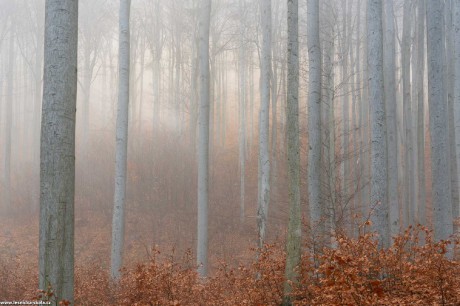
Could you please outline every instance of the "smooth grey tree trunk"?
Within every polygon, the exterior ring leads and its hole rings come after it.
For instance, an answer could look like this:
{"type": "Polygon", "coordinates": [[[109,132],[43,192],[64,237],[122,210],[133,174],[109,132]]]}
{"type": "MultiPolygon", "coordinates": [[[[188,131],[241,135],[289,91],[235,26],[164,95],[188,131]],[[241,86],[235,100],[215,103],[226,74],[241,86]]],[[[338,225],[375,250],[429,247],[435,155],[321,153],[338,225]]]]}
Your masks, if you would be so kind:
{"type": "Polygon", "coordinates": [[[428,90],[429,112],[431,140],[432,186],[433,220],[435,240],[448,239],[453,231],[451,193],[451,187],[449,157],[449,143],[447,103],[444,93],[443,78],[444,69],[443,64],[444,58],[443,35],[444,27],[443,10],[444,6],[442,1],[434,0],[428,0],[426,20],[427,26],[427,45],[428,67],[428,90]]]}
{"type": "Polygon", "coordinates": [[[209,55],[209,36],[210,28],[211,0],[201,0],[202,6],[200,10],[199,29],[199,65],[200,69],[199,73],[200,87],[199,123],[198,148],[198,225],[197,248],[197,254],[198,274],[202,277],[206,277],[208,272],[208,198],[209,176],[209,144],[210,122],[210,78],[209,55]]]}
{"type": "Polygon", "coordinates": [[[15,68],[15,57],[14,59],[15,46],[14,42],[15,38],[15,34],[13,31],[13,22],[11,19],[11,26],[9,42],[8,61],[8,73],[6,93],[5,122],[4,155],[4,172],[3,177],[4,185],[2,199],[2,207],[5,211],[11,208],[11,165],[12,147],[13,115],[13,106],[17,100],[13,94],[15,68]]]}
{"type": "Polygon", "coordinates": [[[119,68],[118,100],[116,130],[116,153],[114,202],[112,226],[111,270],[111,275],[112,281],[116,282],[121,278],[120,270],[122,266],[124,238],[125,211],[126,193],[127,167],[128,124],[128,119],[130,92],[129,80],[130,78],[130,29],[129,24],[131,0],[120,0],[119,21],[119,68]]]}
{"type": "Polygon", "coordinates": [[[240,222],[244,222],[245,216],[245,191],[246,159],[246,96],[247,98],[246,89],[246,43],[245,41],[246,29],[245,10],[246,5],[244,0],[239,0],[239,10],[241,21],[240,20],[239,57],[239,98],[239,154],[240,176],[240,222]]]}
{"type": "Polygon", "coordinates": [[[308,203],[310,211],[310,223],[311,233],[314,238],[314,247],[313,252],[318,251],[322,247],[319,241],[323,239],[325,234],[325,211],[321,204],[321,183],[320,179],[321,165],[321,150],[322,146],[321,135],[321,95],[322,89],[321,78],[322,74],[321,59],[321,53],[319,31],[319,0],[312,0],[307,2],[307,40],[309,64],[308,121],[308,166],[307,173],[308,195],[308,203]]]}
{"type": "Polygon", "coordinates": [[[403,94],[403,120],[405,140],[404,145],[405,146],[404,155],[405,165],[404,180],[405,200],[403,210],[403,220],[404,228],[412,224],[414,224],[416,208],[416,198],[414,174],[415,169],[415,161],[413,158],[413,144],[412,121],[412,108],[410,75],[411,27],[411,0],[404,0],[403,17],[403,26],[402,45],[401,56],[402,72],[403,94]]]}
{"type": "MultiPolygon", "coordinates": [[[[298,0],[288,0],[288,14],[287,18],[288,28],[288,62],[287,67],[288,71],[287,80],[287,108],[286,112],[287,130],[287,149],[289,201],[289,205],[290,209],[286,253],[286,266],[283,305],[291,305],[291,300],[290,295],[295,284],[298,280],[301,256],[301,218],[300,195],[300,157],[299,134],[299,105],[298,101],[299,83],[299,54],[298,31],[298,0]]],[[[308,12],[309,16],[317,16],[309,22],[318,22],[318,10],[318,0],[308,0],[308,12]]]]}
{"type": "Polygon", "coordinates": [[[270,191],[270,172],[269,149],[269,117],[270,95],[271,65],[271,33],[272,29],[271,24],[271,0],[260,0],[262,40],[260,71],[261,75],[260,81],[261,97],[259,117],[259,141],[258,182],[258,211],[257,215],[258,233],[258,247],[262,248],[265,240],[270,191]]]}
{"type": "Polygon", "coordinates": [[[417,152],[418,188],[418,219],[420,224],[426,225],[426,209],[425,164],[425,123],[424,86],[425,64],[425,17],[426,13],[425,4],[425,0],[417,0],[417,37],[416,35],[417,44],[416,54],[417,60],[416,84],[417,90],[417,152]]]}
{"type": "Polygon", "coordinates": [[[75,168],[75,120],[77,81],[78,4],[78,0],[46,0],[44,59],[43,113],[42,114],[40,156],[40,220],[39,243],[39,288],[46,291],[51,285],[57,302],[63,299],[70,301],[73,305],[74,293],[74,204],[75,168]]]}
{"type": "Polygon", "coordinates": [[[370,202],[373,212],[371,217],[373,230],[378,233],[379,243],[380,247],[387,248],[390,242],[389,235],[388,205],[387,198],[387,151],[386,127],[383,74],[383,40],[382,17],[382,0],[368,0],[367,16],[368,54],[368,72],[369,94],[371,125],[371,187],[370,202]]]}
{"type": "Polygon", "coordinates": [[[396,67],[395,60],[395,34],[394,23],[393,0],[388,0],[384,2],[385,8],[385,29],[384,38],[385,42],[384,55],[384,87],[386,90],[385,97],[387,133],[388,163],[388,199],[389,211],[390,233],[393,238],[400,233],[400,207],[398,201],[398,167],[397,134],[397,117],[396,94],[396,76],[395,71],[396,67]]]}
{"type": "MultiPolygon", "coordinates": [[[[454,116],[455,136],[455,140],[457,169],[455,169],[457,172],[457,177],[460,177],[460,0],[454,0],[453,3],[453,13],[452,17],[453,25],[453,47],[454,81],[453,88],[454,97],[453,95],[454,116]]],[[[456,183],[460,184],[460,180],[456,183]]]]}
{"type": "MultiPolygon", "coordinates": [[[[446,0],[445,3],[444,15],[445,21],[445,55],[444,68],[445,66],[444,75],[444,84],[445,88],[444,93],[446,97],[448,105],[449,135],[450,160],[452,203],[452,217],[455,221],[459,214],[459,190],[458,185],[456,153],[455,140],[455,130],[454,107],[454,82],[453,55],[453,41],[452,37],[453,33],[452,28],[453,19],[452,12],[452,4],[451,0],[446,0]]],[[[453,224],[455,233],[458,227],[454,222],[453,224]]]]}

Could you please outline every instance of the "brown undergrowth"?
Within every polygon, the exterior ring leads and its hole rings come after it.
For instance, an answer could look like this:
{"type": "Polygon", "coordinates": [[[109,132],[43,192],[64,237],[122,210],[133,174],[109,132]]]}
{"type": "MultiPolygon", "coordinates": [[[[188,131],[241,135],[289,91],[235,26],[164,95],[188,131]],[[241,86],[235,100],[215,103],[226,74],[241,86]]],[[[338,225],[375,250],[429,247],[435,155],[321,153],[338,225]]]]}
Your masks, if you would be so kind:
{"type": "MultiPolygon", "coordinates": [[[[316,266],[311,263],[313,256],[305,245],[300,274],[300,281],[293,294],[294,304],[303,305],[460,305],[460,269],[458,261],[449,259],[458,245],[458,240],[434,242],[430,230],[420,227],[410,228],[394,240],[393,245],[387,250],[379,250],[373,234],[366,234],[354,239],[344,236],[336,236],[334,248],[324,248],[321,254],[315,254],[316,266]]],[[[174,255],[165,255],[155,248],[149,252],[149,259],[126,267],[118,286],[111,285],[107,266],[94,264],[77,265],[75,273],[75,305],[279,305],[282,300],[285,253],[283,244],[268,244],[258,255],[256,250],[252,250],[253,262],[236,266],[232,263],[221,261],[217,264],[218,268],[205,280],[197,278],[192,251],[186,252],[182,258],[174,255]]],[[[20,254],[11,255],[3,252],[0,261],[1,300],[22,300],[37,296],[36,267],[30,264],[33,260],[24,260],[20,254]]]]}

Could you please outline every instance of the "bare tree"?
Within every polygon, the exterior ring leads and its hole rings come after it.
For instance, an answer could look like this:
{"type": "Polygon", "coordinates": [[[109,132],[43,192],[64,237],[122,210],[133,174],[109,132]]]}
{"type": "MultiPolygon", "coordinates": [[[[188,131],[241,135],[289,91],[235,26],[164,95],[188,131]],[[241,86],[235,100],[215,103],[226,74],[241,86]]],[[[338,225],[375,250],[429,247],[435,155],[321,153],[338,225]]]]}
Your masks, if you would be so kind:
{"type": "Polygon", "coordinates": [[[432,176],[433,219],[435,240],[447,239],[453,232],[451,195],[451,181],[448,173],[450,173],[449,156],[449,151],[447,102],[444,95],[443,78],[444,69],[443,64],[444,58],[443,39],[444,33],[443,2],[435,0],[427,0],[427,13],[426,17],[427,29],[428,82],[429,119],[430,118],[432,176]]]}
{"type": "MultiPolygon", "coordinates": [[[[287,147],[289,187],[289,204],[290,208],[288,229],[286,263],[286,281],[284,287],[284,294],[283,305],[291,305],[291,301],[290,294],[293,286],[298,280],[299,270],[298,272],[301,256],[301,219],[300,196],[300,175],[299,119],[299,105],[298,101],[299,83],[299,59],[298,26],[298,0],[288,0],[288,44],[287,107],[286,113],[287,129],[287,147]]],[[[319,31],[318,17],[319,11],[319,5],[318,0],[308,0],[308,11],[309,15],[317,18],[308,18],[312,25],[317,25],[311,31],[319,31]]]]}
{"type": "Polygon", "coordinates": [[[210,100],[210,81],[209,58],[209,36],[210,28],[211,0],[201,0],[201,4],[199,24],[199,64],[200,94],[199,117],[199,133],[198,156],[198,227],[197,252],[198,274],[202,277],[206,277],[208,272],[208,199],[209,177],[209,140],[210,100]]]}
{"type": "Polygon", "coordinates": [[[388,214],[387,191],[387,150],[386,131],[385,110],[383,72],[383,40],[382,17],[382,0],[368,0],[367,14],[368,58],[368,70],[369,96],[371,123],[371,195],[371,206],[374,210],[372,216],[372,229],[376,231],[379,235],[379,245],[385,248],[389,246],[389,233],[388,214]]]}
{"type": "Polygon", "coordinates": [[[73,305],[74,293],[74,198],[75,172],[75,119],[77,80],[77,48],[78,26],[78,1],[72,0],[46,0],[45,32],[43,107],[41,128],[40,189],[39,277],[39,288],[46,291],[51,285],[57,301],[64,299],[69,300],[73,305]]]}
{"type": "Polygon", "coordinates": [[[260,62],[260,72],[261,74],[260,83],[261,92],[260,90],[261,101],[259,117],[259,150],[258,173],[258,211],[257,216],[259,243],[259,247],[263,246],[265,239],[270,191],[270,175],[269,146],[269,116],[270,94],[271,64],[271,33],[272,29],[271,20],[272,16],[271,11],[271,0],[260,0],[262,39],[262,44],[260,62]]]}
{"type": "Polygon", "coordinates": [[[399,235],[400,229],[400,222],[399,218],[400,212],[400,207],[398,201],[398,172],[397,127],[396,83],[395,44],[394,16],[393,5],[394,0],[388,0],[384,2],[385,8],[385,29],[384,38],[385,42],[384,55],[384,87],[386,88],[385,99],[386,112],[388,161],[388,200],[389,210],[390,232],[391,236],[399,235]]]}
{"type": "Polygon", "coordinates": [[[111,272],[112,281],[118,281],[121,275],[120,271],[122,264],[123,247],[124,237],[126,190],[127,156],[128,132],[129,87],[130,67],[130,30],[129,23],[131,0],[120,0],[119,21],[119,74],[117,118],[116,129],[116,156],[115,179],[114,202],[112,226],[111,272]]]}

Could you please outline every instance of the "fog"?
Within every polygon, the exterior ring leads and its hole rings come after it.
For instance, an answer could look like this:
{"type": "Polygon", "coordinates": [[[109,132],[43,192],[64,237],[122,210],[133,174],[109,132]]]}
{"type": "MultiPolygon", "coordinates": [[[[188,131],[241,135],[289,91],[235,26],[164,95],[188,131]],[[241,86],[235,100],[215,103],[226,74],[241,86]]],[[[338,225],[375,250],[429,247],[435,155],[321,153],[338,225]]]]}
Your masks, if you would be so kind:
{"type": "MultiPolygon", "coordinates": [[[[313,114],[309,89],[314,63],[307,44],[308,22],[307,1],[299,2],[299,94],[298,101],[300,152],[300,198],[302,227],[309,246],[316,245],[316,232],[339,233],[355,237],[365,232],[363,225],[381,201],[389,211],[388,237],[412,224],[436,225],[438,207],[431,201],[437,183],[446,175],[451,199],[451,220],[458,218],[459,206],[457,167],[458,158],[454,106],[458,99],[454,82],[454,55],[458,55],[454,40],[453,1],[443,0],[443,100],[446,130],[430,119],[429,55],[426,18],[422,1],[394,0],[392,9],[383,0],[383,58],[380,67],[385,103],[383,111],[385,156],[385,199],[374,202],[372,172],[376,146],[374,111],[376,107],[369,67],[372,63],[367,15],[367,0],[320,0],[319,4],[320,78],[318,125],[318,186],[323,222],[313,225],[313,205],[309,205],[311,168],[307,164],[312,147],[309,111],[313,114]],[[433,130],[448,136],[443,148],[447,155],[438,159],[438,136],[432,136],[433,130]],[[449,173],[442,174],[435,161],[449,160],[449,173]]],[[[200,0],[132,0],[130,17],[130,46],[129,105],[124,261],[126,266],[148,259],[158,249],[164,258],[171,256],[180,259],[189,251],[196,257],[197,233],[197,192],[200,96],[200,0]]],[[[263,32],[259,0],[213,0],[209,36],[210,91],[208,228],[210,273],[215,273],[221,259],[235,265],[252,262],[256,257],[251,249],[258,247],[260,235],[261,141],[262,91],[263,32]]],[[[40,203],[40,140],[44,59],[45,0],[0,0],[0,224],[1,245],[5,246],[1,260],[16,256],[24,258],[25,266],[37,268],[40,203]]],[[[119,0],[80,0],[78,16],[78,70],[75,152],[75,265],[96,265],[109,270],[115,181],[116,131],[119,76],[119,0]]],[[[270,168],[265,242],[284,246],[290,213],[289,147],[288,96],[288,37],[286,1],[272,0],[269,102],[268,156],[270,168]]]]}

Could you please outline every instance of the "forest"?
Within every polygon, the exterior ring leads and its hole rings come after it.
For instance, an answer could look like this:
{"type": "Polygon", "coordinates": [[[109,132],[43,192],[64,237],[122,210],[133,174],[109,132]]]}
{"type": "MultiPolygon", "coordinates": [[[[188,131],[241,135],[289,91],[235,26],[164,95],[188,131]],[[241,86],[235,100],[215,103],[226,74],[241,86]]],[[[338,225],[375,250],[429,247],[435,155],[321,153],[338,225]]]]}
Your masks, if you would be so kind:
{"type": "Polygon", "coordinates": [[[460,179],[460,0],[0,0],[0,284],[0,304],[20,305],[460,305],[460,179]]]}

